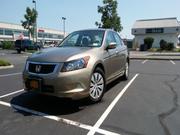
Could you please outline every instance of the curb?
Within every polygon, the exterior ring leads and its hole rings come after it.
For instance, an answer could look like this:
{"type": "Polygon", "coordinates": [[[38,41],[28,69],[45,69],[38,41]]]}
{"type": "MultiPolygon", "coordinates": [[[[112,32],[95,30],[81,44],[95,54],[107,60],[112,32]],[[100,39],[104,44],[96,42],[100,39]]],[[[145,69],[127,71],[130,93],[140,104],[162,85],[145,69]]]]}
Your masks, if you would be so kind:
{"type": "Polygon", "coordinates": [[[136,60],[180,60],[180,58],[159,58],[145,57],[140,58],[134,57],[133,57],[129,59],[136,60]]]}
{"type": "Polygon", "coordinates": [[[14,65],[9,65],[11,66],[0,66],[0,69],[5,69],[14,68],[14,65]]]}

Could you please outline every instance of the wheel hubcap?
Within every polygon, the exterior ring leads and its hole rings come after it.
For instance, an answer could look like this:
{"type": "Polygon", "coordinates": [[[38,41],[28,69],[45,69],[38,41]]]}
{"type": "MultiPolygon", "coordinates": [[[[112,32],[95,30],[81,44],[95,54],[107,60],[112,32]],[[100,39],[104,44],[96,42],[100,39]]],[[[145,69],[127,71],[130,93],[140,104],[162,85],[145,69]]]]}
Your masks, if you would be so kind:
{"type": "Polygon", "coordinates": [[[93,73],[92,77],[91,78],[90,91],[90,95],[93,99],[97,99],[102,95],[104,87],[104,79],[100,73],[93,73]]]}
{"type": "Polygon", "coordinates": [[[126,78],[128,76],[129,68],[129,66],[127,62],[126,64],[126,78]]]}

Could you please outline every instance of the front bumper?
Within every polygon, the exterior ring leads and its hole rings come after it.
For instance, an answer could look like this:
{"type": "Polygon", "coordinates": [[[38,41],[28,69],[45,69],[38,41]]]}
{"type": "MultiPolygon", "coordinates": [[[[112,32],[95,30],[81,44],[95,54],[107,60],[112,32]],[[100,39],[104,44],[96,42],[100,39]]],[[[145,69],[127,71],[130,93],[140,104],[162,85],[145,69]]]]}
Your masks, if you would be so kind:
{"type": "Polygon", "coordinates": [[[31,73],[26,70],[23,73],[23,78],[25,86],[25,90],[27,91],[31,91],[43,94],[51,95],[53,96],[70,98],[75,99],[80,99],[88,96],[89,92],[90,82],[91,70],[87,69],[89,68],[85,68],[79,70],[67,72],[57,72],[61,70],[58,69],[58,71],[53,73],[54,74],[47,75],[37,74],[31,73]],[[34,80],[41,80],[40,87],[41,88],[35,89],[31,89],[29,86],[29,79],[34,80]]]}

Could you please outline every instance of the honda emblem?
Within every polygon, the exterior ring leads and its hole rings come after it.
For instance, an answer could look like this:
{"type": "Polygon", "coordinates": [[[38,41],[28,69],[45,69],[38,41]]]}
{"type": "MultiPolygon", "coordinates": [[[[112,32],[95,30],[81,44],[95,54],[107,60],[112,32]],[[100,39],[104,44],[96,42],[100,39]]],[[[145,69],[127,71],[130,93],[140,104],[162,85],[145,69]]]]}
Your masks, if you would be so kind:
{"type": "Polygon", "coordinates": [[[41,65],[36,65],[35,70],[38,74],[41,70],[41,65]]]}

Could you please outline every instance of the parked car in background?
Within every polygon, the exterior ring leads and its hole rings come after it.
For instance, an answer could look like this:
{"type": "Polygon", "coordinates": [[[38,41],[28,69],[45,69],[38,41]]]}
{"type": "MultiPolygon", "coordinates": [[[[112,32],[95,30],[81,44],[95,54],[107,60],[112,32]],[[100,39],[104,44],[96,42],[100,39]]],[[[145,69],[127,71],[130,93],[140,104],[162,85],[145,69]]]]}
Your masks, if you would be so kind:
{"type": "Polygon", "coordinates": [[[15,47],[17,51],[17,53],[21,53],[21,51],[32,50],[37,50],[43,47],[41,46],[43,45],[41,45],[37,43],[33,44],[34,43],[30,40],[28,39],[24,39],[22,40],[16,40],[15,43],[15,47]]]}
{"type": "Polygon", "coordinates": [[[78,99],[82,98],[87,97],[93,102],[97,102],[101,100],[105,91],[106,85],[121,76],[123,79],[127,80],[129,73],[129,55],[127,47],[124,44],[117,32],[111,30],[103,29],[94,29],[90,30],[85,30],[77,31],[72,33],[61,42],[59,46],[42,50],[38,53],[34,53],[32,56],[28,57],[23,74],[23,77],[25,85],[25,90],[59,97],[66,97],[74,99],[78,99]]]}

